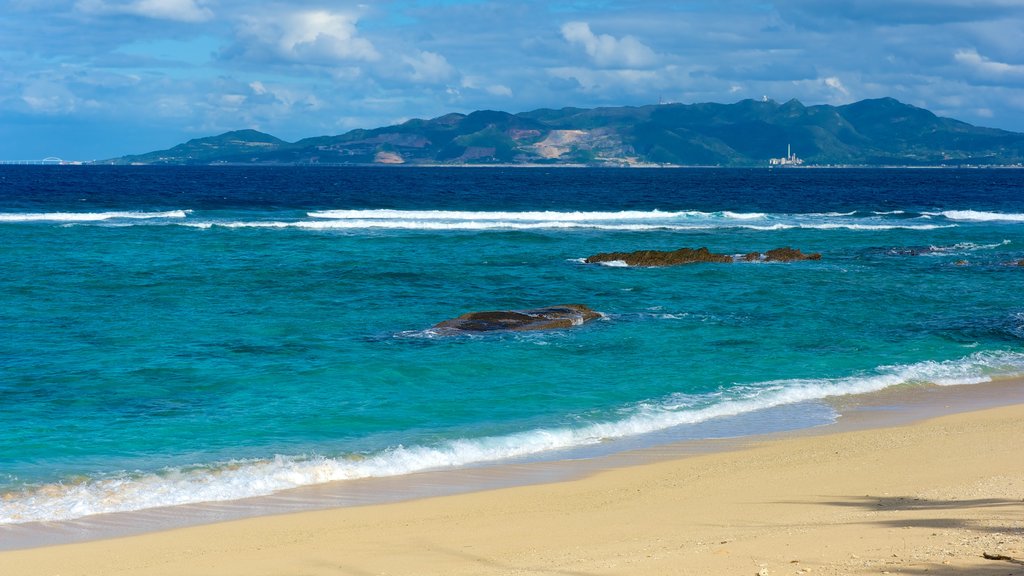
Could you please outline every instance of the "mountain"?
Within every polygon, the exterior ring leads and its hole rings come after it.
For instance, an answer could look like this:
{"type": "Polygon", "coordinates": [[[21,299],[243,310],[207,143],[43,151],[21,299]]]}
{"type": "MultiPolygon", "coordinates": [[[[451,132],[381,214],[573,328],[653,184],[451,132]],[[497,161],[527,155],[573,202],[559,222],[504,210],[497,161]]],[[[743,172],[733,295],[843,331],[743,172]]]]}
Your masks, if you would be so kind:
{"type": "Polygon", "coordinates": [[[727,166],[765,166],[771,158],[785,157],[788,146],[808,165],[1016,165],[1024,163],[1024,134],[973,126],[888,98],[861,101],[843,106],[805,106],[795,99],[785,102],[745,100],[732,104],[671,104],[631,107],[542,109],[517,114],[483,109],[467,115],[454,113],[428,120],[414,119],[398,125],[305,139],[290,143],[254,130],[242,130],[190,141],[170,149],[109,160],[113,164],[405,164],[416,165],[539,164],[727,166]]]}
{"type": "Polygon", "coordinates": [[[135,156],[128,156],[102,163],[127,164],[135,163],[148,164],[204,164],[230,162],[261,162],[264,155],[290,144],[273,136],[252,129],[227,132],[218,136],[194,139],[169,149],[135,156]]]}

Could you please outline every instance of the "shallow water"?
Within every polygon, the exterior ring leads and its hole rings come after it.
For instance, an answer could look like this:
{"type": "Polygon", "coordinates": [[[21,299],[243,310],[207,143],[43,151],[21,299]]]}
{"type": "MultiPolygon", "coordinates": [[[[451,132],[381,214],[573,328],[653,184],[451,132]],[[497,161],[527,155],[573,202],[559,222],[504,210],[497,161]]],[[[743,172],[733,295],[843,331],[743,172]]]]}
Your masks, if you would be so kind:
{"type": "Polygon", "coordinates": [[[41,167],[0,167],[0,322],[8,336],[0,340],[0,523],[58,520],[175,504],[239,499],[317,483],[515,459],[552,457],[619,439],[680,438],[711,421],[716,436],[822,424],[834,415],[815,407],[820,399],[917,383],[966,384],[1024,373],[1022,267],[1008,265],[1024,258],[1024,172],[1015,170],[714,170],[41,167]],[[472,310],[521,309],[584,302],[605,317],[568,331],[451,336],[429,330],[437,322],[472,310]],[[732,255],[786,246],[823,254],[814,262],[707,264],[655,269],[586,265],[581,260],[597,252],[702,247],[732,255]]]}

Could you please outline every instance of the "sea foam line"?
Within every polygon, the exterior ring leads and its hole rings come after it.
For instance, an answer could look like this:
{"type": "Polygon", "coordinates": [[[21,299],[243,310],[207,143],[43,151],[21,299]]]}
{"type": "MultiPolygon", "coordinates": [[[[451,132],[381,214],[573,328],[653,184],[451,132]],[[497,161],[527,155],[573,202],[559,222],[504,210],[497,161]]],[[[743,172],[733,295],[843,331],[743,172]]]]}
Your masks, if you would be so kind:
{"type": "Polygon", "coordinates": [[[926,212],[925,215],[930,216],[941,216],[947,219],[957,221],[986,222],[1024,222],[1024,214],[1018,213],[1003,213],[969,210],[948,210],[939,212],[926,212]]]}
{"type": "Polygon", "coordinates": [[[237,228],[293,228],[311,230],[373,230],[470,231],[505,230],[560,230],[583,229],[613,231],[680,231],[730,229],[746,229],[760,231],[773,231],[793,229],[808,229],[831,230],[840,229],[870,231],[902,229],[913,230],[930,230],[955,227],[955,224],[880,224],[876,225],[851,223],[779,223],[759,225],[734,222],[654,223],[618,223],[563,220],[545,221],[461,220],[422,220],[402,219],[390,220],[326,219],[322,220],[279,221],[200,221],[184,223],[188,226],[206,229],[214,227],[237,228]]]}
{"type": "Polygon", "coordinates": [[[1012,244],[1012,240],[1005,239],[999,243],[991,244],[979,244],[971,242],[963,242],[948,246],[935,246],[933,245],[929,247],[930,252],[939,255],[950,253],[963,252],[969,252],[993,249],[1012,244]]]}
{"type": "Polygon", "coordinates": [[[425,470],[490,462],[599,443],[611,439],[627,437],[783,405],[845,395],[873,392],[897,385],[929,382],[941,385],[972,384],[990,381],[994,376],[1024,375],[1024,353],[1006,352],[980,352],[958,360],[921,362],[908,365],[881,366],[866,373],[836,378],[778,380],[724,388],[715,393],[697,396],[678,394],[659,400],[639,403],[629,408],[624,418],[578,426],[530,430],[502,436],[452,440],[429,446],[397,446],[366,457],[278,456],[269,459],[245,460],[145,473],[125,473],[70,483],[54,483],[0,495],[0,524],[68,520],[102,513],[131,511],[164,506],[237,499],[265,495],[292,488],[348,479],[394,476],[425,470]]]}
{"type": "Polygon", "coordinates": [[[114,219],[132,219],[137,220],[141,219],[186,218],[190,211],[186,210],[173,210],[154,212],[126,211],[92,212],[81,213],[67,212],[37,213],[0,213],[0,222],[30,222],[45,221],[68,222],[83,222],[104,221],[114,219]]]}
{"type": "Polygon", "coordinates": [[[520,212],[500,211],[458,211],[428,210],[418,211],[383,209],[372,210],[329,210],[309,212],[306,214],[312,218],[348,220],[420,220],[495,221],[586,222],[616,220],[674,219],[688,218],[692,219],[721,218],[744,220],[765,218],[765,214],[757,213],[678,211],[663,212],[658,210],[644,211],[587,212],[529,211],[520,212]]]}

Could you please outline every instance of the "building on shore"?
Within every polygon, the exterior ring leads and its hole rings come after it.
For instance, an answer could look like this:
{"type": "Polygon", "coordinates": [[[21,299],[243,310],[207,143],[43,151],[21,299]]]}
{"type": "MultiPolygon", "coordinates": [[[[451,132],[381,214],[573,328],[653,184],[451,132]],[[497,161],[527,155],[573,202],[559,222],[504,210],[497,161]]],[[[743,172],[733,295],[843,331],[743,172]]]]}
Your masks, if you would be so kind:
{"type": "Polygon", "coordinates": [[[769,166],[797,166],[802,165],[804,161],[791,151],[791,146],[787,144],[787,156],[780,158],[773,158],[769,159],[769,166]]]}

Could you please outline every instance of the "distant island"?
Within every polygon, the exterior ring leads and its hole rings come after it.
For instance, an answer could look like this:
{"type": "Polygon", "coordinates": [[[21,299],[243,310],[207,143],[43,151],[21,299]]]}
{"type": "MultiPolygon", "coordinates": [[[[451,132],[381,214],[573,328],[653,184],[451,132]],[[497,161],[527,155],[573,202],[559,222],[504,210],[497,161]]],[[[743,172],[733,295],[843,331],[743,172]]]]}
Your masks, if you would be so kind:
{"type": "Polygon", "coordinates": [[[782,104],[769,100],[745,100],[732,104],[665,104],[631,107],[543,109],[515,114],[487,110],[464,114],[453,113],[429,120],[415,119],[395,126],[354,130],[341,135],[308,138],[291,143],[255,130],[238,130],[211,137],[195,139],[166,150],[96,162],[103,164],[190,165],[244,164],[249,165],[519,165],[788,167],[797,166],[1021,166],[1024,161],[1024,134],[997,129],[976,127],[888,97],[838,106],[806,106],[794,99],[782,104]]]}

